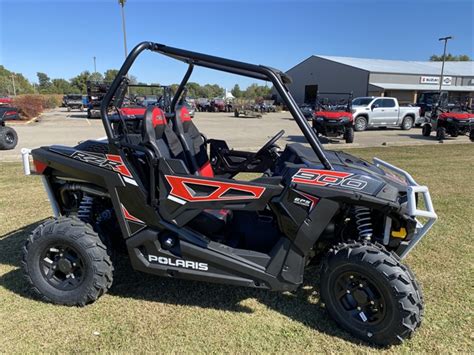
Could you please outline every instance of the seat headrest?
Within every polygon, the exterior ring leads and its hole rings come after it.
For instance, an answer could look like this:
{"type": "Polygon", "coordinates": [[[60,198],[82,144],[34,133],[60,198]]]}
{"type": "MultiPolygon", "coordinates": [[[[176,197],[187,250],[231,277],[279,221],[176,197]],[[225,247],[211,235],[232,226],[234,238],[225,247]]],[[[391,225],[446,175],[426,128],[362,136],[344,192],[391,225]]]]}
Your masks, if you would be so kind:
{"type": "Polygon", "coordinates": [[[187,122],[192,120],[190,113],[186,106],[182,106],[177,110],[176,115],[177,113],[177,118],[182,122],[187,122]]]}
{"type": "Polygon", "coordinates": [[[166,119],[163,111],[159,108],[155,106],[150,106],[146,109],[143,122],[142,129],[142,135],[145,142],[151,142],[157,139],[159,139],[163,136],[164,130],[166,123],[166,119]]]}

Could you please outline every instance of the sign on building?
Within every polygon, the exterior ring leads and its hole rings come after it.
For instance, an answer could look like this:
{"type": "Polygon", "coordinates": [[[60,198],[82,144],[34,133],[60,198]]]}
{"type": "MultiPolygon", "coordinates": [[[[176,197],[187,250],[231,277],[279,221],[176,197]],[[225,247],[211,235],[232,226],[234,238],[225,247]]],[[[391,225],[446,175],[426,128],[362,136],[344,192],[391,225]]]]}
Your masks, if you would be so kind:
{"type": "MultiPolygon", "coordinates": [[[[420,79],[420,83],[423,84],[435,84],[439,85],[440,79],[440,77],[434,76],[421,76],[420,79]]],[[[448,86],[452,84],[452,77],[448,76],[443,76],[443,85],[448,85],[448,86]]]]}

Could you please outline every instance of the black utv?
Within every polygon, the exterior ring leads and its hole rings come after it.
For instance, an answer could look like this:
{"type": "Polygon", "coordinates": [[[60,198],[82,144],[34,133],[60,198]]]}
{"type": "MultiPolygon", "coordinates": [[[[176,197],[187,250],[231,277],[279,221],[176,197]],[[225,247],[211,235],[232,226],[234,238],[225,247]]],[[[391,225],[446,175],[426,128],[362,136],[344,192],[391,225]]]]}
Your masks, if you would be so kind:
{"type": "Polygon", "coordinates": [[[165,277],[216,282],[276,291],[293,291],[302,285],[306,268],[311,261],[321,263],[321,298],[329,314],[344,328],[364,340],[383,345],[398,343],[409,337],[421,324],[424,306],[420,288],[413,274],[401,261],[426,234],[436,219],[427,187],[421,186],[405,171],[379,159],[370,163],[345,153],[325,151],[289,92],[287,85],[291,80],[286,74],[266,66],[245,63],[144,41],[132,50],[103,99],[101,106],[101,116],[107,136],[106,140],[84,142],[74,147],[54,145],[34,149],[31,153],[37,175],[41,173],[55,216],[39,226],[28,238],[23,248],[23,270],[33,289],[43,300],[64,305],[83,306],[95,301],[113,285],[113,260],[123,246],[134,269],[165,277]],[[194,123],[185,105],[185,88],[195,65],[271,82],[288,108],[310,146],[290,143],[281,151],[276,144],[285,132],[280,131],[256,152],[232,150],[224,140],[205,139],[194,123]],[[133,115],[122,115],[119,108],[127,92],[127,73],[135,60],[145,49],[185,62],[189,68],[166,109],[150,105],[133,115]],[[240,180],[237,175],[248,171],[258,176],[251,180],[240,180]],[[115,107],[115,114],[109,114],[109,106],[115,107]]]}

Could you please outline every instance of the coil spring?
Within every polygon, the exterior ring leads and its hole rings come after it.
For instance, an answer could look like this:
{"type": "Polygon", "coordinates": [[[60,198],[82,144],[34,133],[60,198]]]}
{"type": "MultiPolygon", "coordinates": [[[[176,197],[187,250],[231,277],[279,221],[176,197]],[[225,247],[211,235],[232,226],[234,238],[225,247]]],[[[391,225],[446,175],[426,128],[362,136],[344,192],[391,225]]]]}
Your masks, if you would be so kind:
{"type": "Polygon", "coordinates": [[[371,213],[369,208],[361,206],[357,206],[354,208],[355,212],[355,216],[359,237],[365,239],[369,239],[373,236],[373,231],[371,217],[371,213]]]}
{"type": "Polygon", "coordinates": [[[84,195],[79,205],[77,214],[78,218],[84,222],[89,223],[91,218],[92,212],[93,202],[94,198],[87,195],[84,195]]]}

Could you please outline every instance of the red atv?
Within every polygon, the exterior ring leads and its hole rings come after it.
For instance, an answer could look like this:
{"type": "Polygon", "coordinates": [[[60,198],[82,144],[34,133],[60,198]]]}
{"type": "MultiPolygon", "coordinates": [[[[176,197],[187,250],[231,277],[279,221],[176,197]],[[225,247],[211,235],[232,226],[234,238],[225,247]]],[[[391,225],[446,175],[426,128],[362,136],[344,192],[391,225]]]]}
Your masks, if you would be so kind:
{"type": "Polygon", "coordinates": [[[327,137],[341,137],[348,143],[353,143],[354,139],[354,122],[352,112],[352,93],[318,93],[316,99],[316,111],[312,120],[314,129],[316,133],[327,137]],[[321,100],[318,99],[318,94],[330,95],[332,97],[340,95],[347,95],[347,99],[340,100],[336,103],[330,104],[328,97],[321,100]]]}
{"type": "Polygon", "coordinates": [[[468,135],[471,141],[474,142],[474,114],[466,107],[442,108],[442,105],[439,103],[434,106],[428,122],[423,125],[422,130],[423,136],[428,137],[432,131],[436,131],[436,137],[439,141],[446,139],[447,136],[456,137],[460,135],[468,135]]]}

